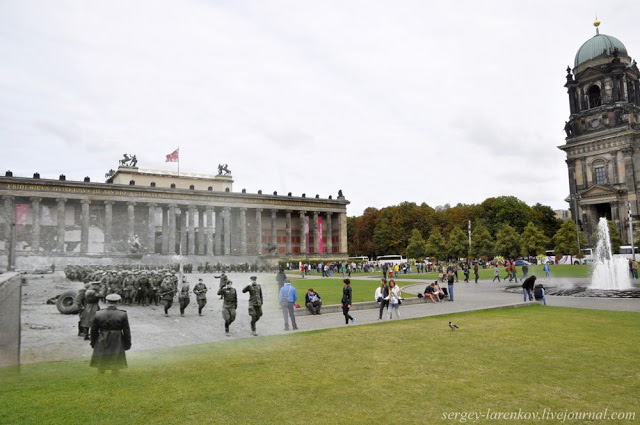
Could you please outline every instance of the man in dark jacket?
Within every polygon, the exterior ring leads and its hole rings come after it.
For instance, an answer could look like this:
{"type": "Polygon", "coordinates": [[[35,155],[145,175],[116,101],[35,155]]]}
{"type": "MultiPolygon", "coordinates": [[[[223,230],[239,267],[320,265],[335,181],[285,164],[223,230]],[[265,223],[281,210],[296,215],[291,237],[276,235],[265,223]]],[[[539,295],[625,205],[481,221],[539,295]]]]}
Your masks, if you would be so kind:
{"type": "Polygon", "coordinates": [[[99,373],[104,373],[107,369],[117,373],[119,370],[127,367],[125,351],[131,349],[131,336],[127,313],[116,308],[116,304],[120,301],[121,297],[116,293],[107,295],[106,300],[108,304],[107,308],[96,312],[91,328],[91,346],[93,349],[93,354],[89,366],[98,368],[99,373]]]}
{"type": "Polygon", "coordinates": [[[524,280],[522,284],[523,292],[523,301],[526,302],[527,300],[527,295],[530,301],[534,300],[533,299],[533,295],[532,293],[534,288],[536,277],[537,276],[533,275],[524,280]]]}

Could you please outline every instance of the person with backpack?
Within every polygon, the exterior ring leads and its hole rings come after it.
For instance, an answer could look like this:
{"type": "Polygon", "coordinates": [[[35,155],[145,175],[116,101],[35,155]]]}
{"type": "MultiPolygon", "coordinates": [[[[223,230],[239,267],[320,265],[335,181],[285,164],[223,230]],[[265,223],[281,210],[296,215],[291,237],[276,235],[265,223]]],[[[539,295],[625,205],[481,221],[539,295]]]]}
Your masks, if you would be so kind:
{"type": "Polygon", "coordinates": [[[539,284],[535,286],[534,291],[534,297],[536,301],[542,301],[543,305],[547,305],[545,292],[543,284],[539,284]]]}

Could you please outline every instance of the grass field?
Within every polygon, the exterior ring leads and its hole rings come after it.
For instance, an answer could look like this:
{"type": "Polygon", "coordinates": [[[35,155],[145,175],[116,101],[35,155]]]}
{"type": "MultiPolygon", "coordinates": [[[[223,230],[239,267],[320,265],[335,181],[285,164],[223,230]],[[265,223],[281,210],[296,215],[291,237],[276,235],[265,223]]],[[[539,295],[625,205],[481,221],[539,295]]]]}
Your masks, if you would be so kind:
{"type": "MultiPolygon", "coordinates": [[[[460,314],[231,341],[152,352],[129,353],[129,368],[117,376],[109,374],[98,376],[85,360],[25,365],[20,372],[0,370],[0,423],[7,424],[386,424],[466,423],[460,419],[471,412],[540,415],[592,412],[636,413],[640,387],[640,344],[640,314],[534,306],[460,314]],[[447,321],[454,320],[461,328],[450,332],[447,321]]],[[[481,420],[474,423],[561,423],[556,420],[481,420]]],[[[633,423],[629,421],[609,421],[605,423],[633,423]]],[[[603,419],[585,422],[604,423],[603,419]]]]}
{"type": "MultiPolygon", "coordinates": [[[[342,278],[335,277],[333,278],[323,278],[313,279],[291,278],[292,285],[296,287],[298,294],[298,304],[304,304],[304,296],[308,289],[312,288],[321,296],[324,305],[339,304],[342,299],[342,291],[343,285],[342,278]]],[[[380,285],[380,281],[375,279],[366,279],[362,278],[358,280],[357,277],[352,277],[351,281],[352,291],[352,302],[356,302],[375,301],[374,295],[376,288],[380,285]]],[[[415,294],[411,294],[403,293],[404,298],[415,297],[415,294]]]]}

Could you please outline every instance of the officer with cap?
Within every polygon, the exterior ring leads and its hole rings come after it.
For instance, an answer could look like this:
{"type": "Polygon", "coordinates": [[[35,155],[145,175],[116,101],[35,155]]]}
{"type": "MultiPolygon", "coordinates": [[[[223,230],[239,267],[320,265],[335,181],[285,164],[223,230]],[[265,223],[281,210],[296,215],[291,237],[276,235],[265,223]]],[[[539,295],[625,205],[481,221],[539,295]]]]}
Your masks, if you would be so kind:
{"type": "Polygon", "coordinates": [[[229,325],[234,321],[236,316],[237,302],[237,294],[235,288],[232,287],[232,283],[229,279],[224,287],[220,289],[217,294],[220,295],[223,300],[223,304],[222,315],[225,322],[225,335],[230,337],[229,325]]]}
{"type": "Polygon", "coordinates": [[[103,373],[107,370],[111,370],[115,373],[122,369],[127,367],[125,351],[130,349],[131,345],[131,336],[127,313],[125,311],[117,309],[116,306],[121,299],[120,295],[113,293],[106,296],[108,306],[104,309],[97,312],[91,327],[91,346],[93,349],[93,354],[89,366],[98,368],[98,373],[103,373]]]}
{"type": "Polygon", "coordinates": [[[262,315],[262,311],[263,297],[261,287],[257,282],[257,276],[251,276],[250,278],[252,282],[241,291],[244,293],[249,292],[249,306],[248,311],[251,318],[251,328],[253,336],[257,336],[256,329],[256,323],[262,315]]]}

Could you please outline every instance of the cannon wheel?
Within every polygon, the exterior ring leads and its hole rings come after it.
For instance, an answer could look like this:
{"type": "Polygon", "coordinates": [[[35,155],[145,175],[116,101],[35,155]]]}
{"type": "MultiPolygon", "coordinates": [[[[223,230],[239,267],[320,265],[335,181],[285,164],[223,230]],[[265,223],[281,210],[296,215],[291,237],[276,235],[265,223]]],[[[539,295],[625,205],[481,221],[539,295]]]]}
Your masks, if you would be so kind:
{"type": "Polygon", "coordinates": [[[61,314],[75,314],[79,312],[78,306],[76,303],[76,295],[77,295],[75,291],[68,291],[61,294],[58,298],[56,304],[57,308],[61,314]]]}

